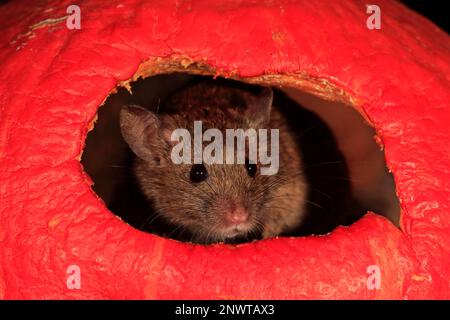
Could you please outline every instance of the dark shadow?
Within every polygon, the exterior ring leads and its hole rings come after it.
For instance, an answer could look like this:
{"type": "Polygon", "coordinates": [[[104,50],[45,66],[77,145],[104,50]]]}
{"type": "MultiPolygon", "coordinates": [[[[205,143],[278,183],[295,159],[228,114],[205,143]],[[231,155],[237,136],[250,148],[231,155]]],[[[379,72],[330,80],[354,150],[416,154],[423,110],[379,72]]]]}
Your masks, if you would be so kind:
{"type": "MultiPolygon", "coordinates": [[[[85,170],[94,182],[93,190],[101,197],[112,212],[137,229],[188,242],[192,235],[175,231],[176,227],[168,224],[162,219],[155,216],[152,205],[142,193],[132,170],[134,155],[122,138],[119,125],[119,109],[126,104],[137,104],[159,113],[164,113],[164,102],[167,97],[187,84],[208,78],[183,74],[171,74],[141,79],[131,84],[133,95],[122,88],[117,93],[110,96],[98,112],[98,120],[93,130],[88,135],[82,161],[85,170]]],[[[340,225],[348,225],[359,219],[367,210],[371,210],[371,204],[360,204],[354,195],[347,165],[344,157],[339,148],[333,133],[325,122],[315,113],[304,108],[280,90],[275,90],[274,104],[289,118],[289,127],[297,135],[303,159],[306,178],[310,187],[307,204],[307,215],[302,227],[289,234],[289,236],[301,236],[315,234],[326,234],[340,225]]],[[[224,85],[235,86],[259,93],[262,87],[224,79],[217,79],[213,80],[224,85]]],[[[395,193],[395,190],[386,189],[386,193],[395,193]]],[[[234,242],[241,242],[250,239],[238,239],[234,242]]],[[[375,145],[373,140],[366,143],[375,145]]]]}

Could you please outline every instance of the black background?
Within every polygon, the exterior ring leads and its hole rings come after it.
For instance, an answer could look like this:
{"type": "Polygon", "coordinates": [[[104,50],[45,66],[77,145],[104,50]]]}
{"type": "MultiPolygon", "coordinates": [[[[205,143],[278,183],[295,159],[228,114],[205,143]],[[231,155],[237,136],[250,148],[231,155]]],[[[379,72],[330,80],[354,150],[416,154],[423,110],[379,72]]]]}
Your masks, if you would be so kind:
{"type": "Polygon", "coordinates": [[[432,0],[404,0],[400,2],[402,2],[409,7],[415,11],[421,14],[431,20],[437,25],[448,33],[449,33],[449,10],[447,9],[448,1],[432,0]]]}

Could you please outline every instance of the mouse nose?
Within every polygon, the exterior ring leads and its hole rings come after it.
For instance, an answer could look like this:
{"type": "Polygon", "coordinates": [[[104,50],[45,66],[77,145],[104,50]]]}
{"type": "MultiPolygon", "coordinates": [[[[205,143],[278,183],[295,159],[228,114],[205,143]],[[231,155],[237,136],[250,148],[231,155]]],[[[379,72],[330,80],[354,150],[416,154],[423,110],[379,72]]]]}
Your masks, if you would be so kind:
{"type": "Polygon", "coordinates": [[[239,207],[232,208],[232,209],[228,211],[225,217],[227,221],[228,222],[232,224],[238,224],[247,222],[248,220],[249,215],[247,210],[243,207],[239,206],[239,207]]]}

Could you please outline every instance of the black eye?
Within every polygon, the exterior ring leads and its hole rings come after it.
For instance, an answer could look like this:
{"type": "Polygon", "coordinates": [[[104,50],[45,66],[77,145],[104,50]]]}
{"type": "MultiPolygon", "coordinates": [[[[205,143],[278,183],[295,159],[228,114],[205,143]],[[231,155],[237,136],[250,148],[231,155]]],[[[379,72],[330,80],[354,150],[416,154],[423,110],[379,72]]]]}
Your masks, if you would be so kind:
{"type": "Polygon", "coordinates": [[[253,163],[249,163],[251,162],[247,159],[245,161],[245,165],[247,172],[250,177],[254,177],[256,175],[257,169],[257,165],[253,163]]]}
{"type": "Polygon", "coordinates": [[[202,164],[194,164],[191,169],[190,174],[190,180],[195,183],[198,183],[205,180],[208,176],[208,173],[206,167],[202,164]]]}

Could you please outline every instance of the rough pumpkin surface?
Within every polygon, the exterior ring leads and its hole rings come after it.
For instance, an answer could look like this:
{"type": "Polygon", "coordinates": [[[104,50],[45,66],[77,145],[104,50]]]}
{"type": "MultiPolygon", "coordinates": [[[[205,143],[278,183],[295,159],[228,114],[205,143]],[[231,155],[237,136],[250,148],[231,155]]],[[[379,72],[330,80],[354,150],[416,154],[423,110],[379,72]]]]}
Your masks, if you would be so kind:
{"type": "Polygon", "coordinates": [[[87,0],[80,2],[82,30],[67,30],[64,18],[69,1],[13,1],[0,7],[0,247],[0,298],[199,298],[450,298],[450,228],[449,207],[450,193],[449,68],[450,46],[449,37],[428,21],[395,2],[377,1],[382,10],[382,30],[366,29],[365,1],[335,1],[324,7],[322,1],[274,1],[263,5],[258,1],[194,2],[129,0],[100,2],[87,0]],[[164,239],[137,231],[114,216],[94,193],[79,161],[87,133],[98,108],[116,86],[134,77],[144,61],[155,73],[170,69],[170,64],[193,71],[201,65],[218,75],[265,81],[273,74],[300,88],[315,92],[329,99],[338,99],[339,91],[372,123],[385,150],[387,164],[393,172],[402,209],[400,230],[383,218],[370,214],[349,228],[339,228],[327,236],[270,240],[233,247],[224,245],[197,246],[164,239]],[[73,263],[81,268],[81,290],[68,290],[66,268],[73,263]],[[366,267],[378,264],[382,275],[381,290],[368,290],[366,267]]]}

